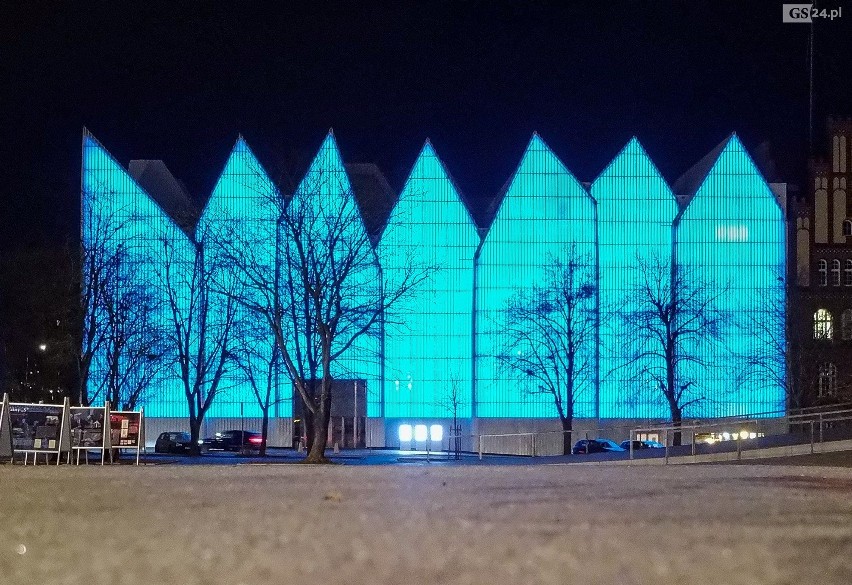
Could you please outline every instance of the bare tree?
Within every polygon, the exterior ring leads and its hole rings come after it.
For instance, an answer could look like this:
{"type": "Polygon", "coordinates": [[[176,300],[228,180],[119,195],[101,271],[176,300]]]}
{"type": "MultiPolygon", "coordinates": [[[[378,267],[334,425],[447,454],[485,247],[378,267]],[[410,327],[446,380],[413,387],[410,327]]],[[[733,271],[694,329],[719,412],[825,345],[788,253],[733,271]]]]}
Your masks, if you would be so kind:
{"type": "Polygon", "coordinates": [[[282,213],[281,262],[284,310],[278,323],[270,321],[281,351],[285,367],[302,399],[306,414],[309,449],[306,462],[324,462],[331,403],[331,383],[345,368],[350,353],[357,351],[360,363],[379,356],[369,356],[366,339],[375,338],[377,343],[382,319],[388,317],[401,300],[412,294],[417,285],[427,278],[432,270],[412,263],[396,273],[394,282],[382,277],[373,245],[365,228],[353,193],[332,173],[316,173],[307,179],[282,213]],[[324,194],[330,192],[339,194],[332,205],[324,194]],[[292,341],[284,337],[288,331],[295,332],[292,341]]]}
{"type": "Polygon", "coordinates": [[[552,400],[563,429],[563,453],[571,454],[573,420],[579,402],[595,389],[596,377],[595,346],[597,342],[597,291],[592,258],[579,254],[572,245],[561,257],[550,256],[547,260],[545,275],[541,283],[519,289],[507,302],[502,314],[502,328],[503,348],[498,357],[500,364],[514,375],[523,391],[531,395],[546,395],[552,400]]]}
{"type": "Polygon", "coordinates": [[[815,372],[811,372],[809,357],[813,355],[812,331],[803,332],[793,326],[794,321],[789,314],[790,299],[783,274],[783,267],[773,271],[773,277],[777,285],[769,290],[762,288],[755,292],[750,300],[751,308],[742,324],[743,333],[749,335],[754,341],[743,355],[739,356],[738,378],[741,385],[753,389],[783,388],[785,392],[786,406],[794,410],[804,407],[810,382],[814,377],[815,372]]]}
{"type": "Polygon", "coordinates": [[[168,326],[164,337],[169,349],[168,355],[177,369],[187,402],[193,455],[199,454],[198,440],[204,418],[217,395],[225,388],[224,380],[234,366],[231,349],[233,343],[234,325],[237,313],[238,284],[232,279],[221,279],[214,285],[216,275],[229,273],[221,264],[221,257],[205,254],[208,231],[200,225],[192,242],[161,238],[162,251],[161,263],[157,270],[160,287],[165,297],[168,326]]]}
{"type": "Polygon", "coordinates": [[[461,445],[461,427],[459,423],[460,411],[467,406],[466,394],[463,392],[461,378],[457,372],[450,375],[449,384],[437,401],[437,405],[449,414],[452,420],[449,435],[455,459],[460,459],[461,445]]]}
{"type": "MultiPolygon", "coordinates": [[[[81,405],[88,405],[97,398],[98,389],[93,396],[89,394],[91,364],[103,351],[110,334],[106,306],[109,296],[115,297],[117,289],[123,285],[122,279],[128,270],[128,263],[124,233],[135,218],[129,209],[119,208],[110,205],[113,194],[100,185],[82,192],[82,237],[79,262],[79,302],[76,306],[72,320],[79,322],[82,335],[78,347],[72,348],[77,374],[78,385],[77,399],[81,405]]],[[[96,387],[101,386],[105,380],[98,380],[96,387]]]]}
{"type": "Polygon", "coordinates": [[[286,400],[278,393],[281,364],[280,351],[276,342],[270,335],[268,324],[262,316],[241,306],[238,310],[238,316],[236,320],[236,331],[233,336],[234,341],[233,354],[240,382],[248,385],[261,412],[261,441],[259,453],[261,457],[266,456],[268,440],[270,412],[273,406],[286,400]]]}
{"type": "Polygon", "coordinates": [[[164,348],[164,332],[158,318],[161,309],[157,296],[148,284],[133,284],[128,286],[112,286],[107,289],[103,298],[103,305],[106,322],[101,324],[106,330],[103,348],[106,376],[101,386],[104,392],[104,398],[117,408],[134,409],[148,398],[153,382],[164,367],[166,360],[164,348]]]}
{"type": "Polygon", "coordinates": [[[374,338],[377,346],[383,319],[429,275],[430,269],[412,264],[392,282],[382,279],[374,247],[365,228],[354,196],[346,182],[335,173],[320,170],[310,173],[290,201],[272,183],[255,185],[269,225],[274,225],[275,253],[271,256],[251,241],[258,236],[253,230],[233,230],[219,241],[218,248],[233,268],[234,280],[240,284],[240,294],[233,297],[237,302],[262,316],[273,335],[280,357],[280,367],[302,401],[308,445],[306,462],[327,463],[325,453],[330,415],[332,382],[349,368],[346,362],[378,360],[378,355],[370,355],[369,340],[374,338]]]}
{"type": "MultiPolygon", "coordinates": [[[[673,266],[669,259],[656,256],[637,258],[635,283],[622,304],[628,310],[620,310],[628,358],[624,365],[634,389],[654,387],[668,408],[672,423],[676,427],[681,426],[684,409],[707,400],[695,372],[708,370],[713,367],[710,348],[721,341],[728,316],[720,307],[720,299],[727,292],[727,286],[714,287],[705,282],[694,272],[682,266],[673,266]]],[[[681,443],[681,432],[675,432],[673,441],[676,446],[681,443]]]]}

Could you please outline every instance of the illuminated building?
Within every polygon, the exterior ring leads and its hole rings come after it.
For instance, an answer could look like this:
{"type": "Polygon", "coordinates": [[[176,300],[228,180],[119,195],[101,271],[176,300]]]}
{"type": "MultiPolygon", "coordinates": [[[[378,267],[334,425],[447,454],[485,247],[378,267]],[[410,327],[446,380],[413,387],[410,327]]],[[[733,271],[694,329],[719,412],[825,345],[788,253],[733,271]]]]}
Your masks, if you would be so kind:
{"type": "MultiPolygon", "coordinates": [[[[277,225],[283,205],[296,205],[327,222],[357,209],[347,233],[357,238],[370,237],[371,255],[351,283],[353,303],[375,297],[381,285],[390,290],[411,266],[428,269],[431,276],[350,347],[344,348],[333,372],[347,408],[333,415],[333,436],[360,435],[354,444],[395,445],[399,424],[434,426],[457,414],[473,432],[551,428],[555,415],[552,397],[527,391],[533,380],[506,369],[500,358],[510,352],[501,319],[508,299],[533,284],[541,283],[550,262],[576,257],[592,277],[588,306],[596,317],[596,343],[581,351],[594,367],[585,372],[573,415],[589,428],[617,421],[665,419],[669,414],[649,382],[626,377],[624,340],[629,334],[630,291],[637,285],[636,263],[654,257],[675,261],[697,279],[724,291],[718,302],[727,316],[719,344],[698,348],[706,365],[699,371],[683,370],[684,376],[701,381],[702,399],[686,409],[685,416],[703,417],[776,411],[786,402],[783,382],[755,372],[743,377],[736,366],[753,355],[762,339],[749,328],[766,310],[765,299],[780,297],[784,314],[783,273],[785,254],[783,195],[770,188],[736,136],[729,137],[670,188],[636,138],[632,139],[590,185],[583,185],[538,135],[533,135],[516,169],[495,201],[488,226],[476,226],[459,188],[429,141],[423,146],[394,205],[382,176],[370,165],[344,165],[333,134],[327,135],[299,185],[283,195],[242,138],[237,141],[204,209],[195,220],[187,218],[178,184],[159,161],[134,161],[128,173],[87,132],[83,145],[83,237],[91,243],[104,223],[120,223],[103,245],[127,254],[125,286],[148,286],[159,301],[151,319],[168,324],[166,275],[176,287],[177,309],[192,315],[193,296],[189,289],[195,264],[201,256],[218,284],[208,289],[211,331],[221,330],[229,299],[240,297],[235,319],[252,324],[229,341],[220,392],[208,413],[208,429],[219,430],[245,422],[255,429],[261,411],[254,394],[258,387],[269,389],[272,444],[290,444],[299,409],[272,335],[255,309],[264,303],[262,288],[234,288],[233,256],[250,254],[254,268],[270,283],[291,244],[277,225]]],[[[166,359],[143,401],[152,424],[174,431],[188,411],[175,360],[166,359]]],[[[109,382],[105,356],[96,355],[89,383],[90,394],[109,382]]],[[[298,346],[307,343],[304,330],[286,331],[286,343],[298,346]]],[[[157,348],[167,359],[175,355],[165,337],[157,348]]]]}

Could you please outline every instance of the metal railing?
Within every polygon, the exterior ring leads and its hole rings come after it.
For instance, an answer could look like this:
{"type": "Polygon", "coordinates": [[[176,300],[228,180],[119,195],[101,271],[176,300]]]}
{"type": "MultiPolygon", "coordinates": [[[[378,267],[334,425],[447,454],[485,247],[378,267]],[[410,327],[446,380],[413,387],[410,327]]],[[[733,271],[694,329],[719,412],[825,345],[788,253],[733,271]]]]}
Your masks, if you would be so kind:
{"type": "Polygon", "coordinates": [[[669,424],[634,428],[630,434],[629,460],[635,457],[634,442],[641,436],[652,434],[660,435],[665,449],[662,455],[666,461],[673,455],[695,455],[715,452],[736,451],[736,458],[741,459],[743,450],[810,444],[810,453],[816,452],[814,446],[829,440],[852,439],[852,408],[814,409],[777,418],[728,418],[676,426],[669,424]]]}
{"type": "Polygon", "coordinates": [[[561,430],[533,431],[494,434],[494,433],[476,435],[477,439],[477,452],[481,460],[486,454],[493,455],[505,455],[528,456],[532,457],[564,455],[564,436],[570,433],[572,442],[582,439],[587,440],[597,438],[604,434],[617,434],[627,435],[635,426],[626,424],[587,429],[583,428],[566,431],[561,430]]]}
{"type": "Polygon", "coordinates": [[[506,433],[491,433],[474,435],[476,452],[481,460],[485,455],[546,456],[563,454],[565,433],[572,433],[572,441],[597,438],[603,435],[626,436],[630,439],[629,458],[634,460],[633,441],[655,435],[665,446],[664,452],[643,453],[643,457],[651,456],[694,455],[712,446],[714,450],[737,449],[740,454],[744,448],[810,443],[814,445],[825,442],[828,430],[844,422],[843,438],[852,438],[852,422],[846,425],[846,421],[852,421],[852,403],[834,405],[804,408],[789,412],[775,411],[733,416],[701,421],[694,420],[675,425],[669,421],[637,427],[633,425],[618,425],[568,431],[555,430],[506,433]],[[676,433],[680,433],[680,446],[673,445],[676,433]],[[707,442],[708,436],[718,435],[716,442],[707,442]]]}

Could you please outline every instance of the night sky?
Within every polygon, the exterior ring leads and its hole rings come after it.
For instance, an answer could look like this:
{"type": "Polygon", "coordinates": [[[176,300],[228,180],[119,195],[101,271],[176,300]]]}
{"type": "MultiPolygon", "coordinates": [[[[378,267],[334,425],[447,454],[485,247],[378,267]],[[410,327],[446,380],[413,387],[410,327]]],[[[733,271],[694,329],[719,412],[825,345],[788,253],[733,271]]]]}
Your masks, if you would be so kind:
{"type": "MultiPolygon", "coordinates": [[[[0,384],[23,377],[37,363],[42,387],[74,388],[73,355],[79,328],[72,316],[77,293],[72,265],[79,233],[81,130],[86,125],[125,167],[132,158],[163,159],[200,206],[205,202],[239,133],[243,134],[273,178],[296,182],[328,130],[333,127],[346,162],[376,162],[398,193],[426,137],[430,138],[479,218],[516,167],[533,131],[537,131],[581,181],[592,181],[632,135],[637,135],[670,183],[735,130],[772,179],[803,185],[808,156],[808,24],[782,24],[782,2],[709,1],[705,2],[460,2],[245,2],[66,2],[62,3],[4,2],[0,8],[0,178],[0,384]]],[[[828,7],[846,4],[841,20],[815,24],[815,135],[821,138],[826,114],[851,115],[852,4],[838,0],[828,7]]]]}
{"type": "MultiPolygon", "coordinates": [[[[781,24],[781,2],[610,2],[558,3],[392,2],[377,4],[363,2],[197,3],[64,3],[47,6],[21,1],[0,9],[2,36],[0,104],[3,119],[0,244],[5,252],[21,246],[63,243],[78,232],[80,133],[85,124],[124,166],[133,158],[162,158],[200,204],[208,195],[239,132],[243,134],[273,175],[296,168],[315,152],[328,128],[333,128],[347,162],[375,162],[398,192],[424,140],[429,137],[470,201],[483,209],[513,172],[532,132],[536,129],[580,180],[591,181],[633,134],[637,135],[670,183],[733,130],[753,152],[760,146],[776,163],[778,178],[801,184],[806,167],[808,94],[807,53],[808,25],[781,24]]],[[[827,113],[852,115],[849,58],[852,53],[852,4],[840,21],[819,23],[816,28],[817,137],[827,113]]]]}

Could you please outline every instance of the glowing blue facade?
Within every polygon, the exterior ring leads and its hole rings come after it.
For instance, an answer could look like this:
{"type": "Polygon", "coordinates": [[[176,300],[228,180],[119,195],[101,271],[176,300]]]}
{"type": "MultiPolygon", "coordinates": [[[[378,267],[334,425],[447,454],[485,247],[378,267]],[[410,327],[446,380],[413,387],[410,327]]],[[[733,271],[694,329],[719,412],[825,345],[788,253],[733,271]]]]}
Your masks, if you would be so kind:
{"type": "Polygon", "coordinates": [[[599,283],[601,310],[600,343],[600,376],[599,405],[601,418],[664,418],[669,415],[666,406],[659,401],[659,391],[651,385],[631,380],[627,364],[630,359],[626,338],[630,335],[629,324],[621,317],[630,311],[631,291],[640,283],[641,277],[636,268],[638,263],[656,257],[670,262],[672,254],[672,223],[678,211],[674,194],[637,140],[633,138],[591,185],[591,193],[598,204],[598,236],[600,271],[599,283]]]}
{"type": "MultiPolygon", "coordinates": [[[[160,279],[164,268],[164,246],[168,245],[182,259],[191,249],[187,236],[92,136],[87,131],[83,137],[81,180],[82,196],[81,234],[83,245],[96,253],[98,264],[115,258],[118,274],[113,278],[109,293],[115,295],[113,303],[123,294],[134,289],[142,290],[150,298],[154,327],[166,324],[168,317],[166,294],[160,279]]],[[[174,412],[185,415],[186,405],[176,370],[167,368],[159,372],[150,384],[151,388],[141,397],[156,396],[156,400],[148,401],[148,411],[152,417],[174,412]]],[[[88,395],[98,402],[104,400],[109,382],[107,347],[103,346],[93,357],[89,376],[88,395]]],[[[112,327],[108,310],[99,304],[93,309],[103,325],[112,327]]],[[[165,343],[158,350],[167,354],[173,350],[165,343]]],[[[91,279],[93,274],[84,270],[83,279],[91,279]]],[[[126,358],[119,358],[120,369],[126,365],[126,358]]],[[[137,373],[130,371],[121,373],[131,378],[137,373]]],[[[167,355],[164,361],[174,361],[167,355]]]]}
{"type": "Polygon", "coordinates": [[[445,417],[453,415],[448,393],[455,387],[459,417],[470,417],[472,401],[471,361],[472,357],[473,257],[480,242],[476,227],[444,165],[427,141],[415,163],[380,241],[379,254],[385,281],[391,287],[403,278],[412,265],[435,271],[424,283],[386,318],[384,353],[385,374],[384,397],[386,417],[445,417]]]}
{"type": "MultiPolygon", "coordinates": [[[[636,138],[631,140],[586,190],[538,135],[534,135],[501,196],[487,231],[478,230],[444,165],[428,141],[418,156],[374,250],[371,246],[346,295],[353,306],[375,297],[382,286],[392,288],[412,265],[434,269],[432,276],[386,316],[383,324],[345,349],[335,364],[334,376],[367,385],[367,416],[391,419],[448,418],[447,392],[456,386],[461,418],[555,418],[552,398],[526,393],[527,380],[507,371],[498,358],[507,349],[501,323],[508,298],[533,283],[541,284],[549,259],[573,255],[587,263],[596,285],[595,309],[599,318],[598,338],[587,390],[577,401],[575,417],[607,419],[668,418],[668,410],[651,388],[635,388],[622,367],[629,327],[621,317],[630,310],[628,293],[636,284],[638,261],[655,257],[673,259],[702,279],[726,290],[720,305],[728,317],[722,343],[698,348],[712,366],[682,373],[708,398],[685,412],[684,416],[706,417],[778,410],[784,408],[784,389],[767,380],[741,380],[733,366],[760,341],[749,332],[749,322],[762,310],[759,299],[779,292],[778,270],[784,266],[784,218],[776,198],[735,136],[713,155],[678,207],[678,201],[636,138]]],[[[102,239],[105,246],[126,255],[125,284],[145,286],[159,299],[157,318],[167,327],[165,276],[167,266],[182,310],[191,315],[189,285],[198,248],[215,274],[211,303],[223,305],[222,291],[240,281],[228,260],[236,248],[249,256],[258,275],[271,281],[293,244],[277,225],[284,199],[243,139],[238,140],[193,230],[183,231],[88,133],[83,140],[83,242],[90,244],[102,239]]],[[[242,306],[228,351],[234,356],[209,417],[260,416],[251,384],[272,384],[275,417],[292,417],[292,388],[275,351],[274,339],[257,315],[242,306]]],[[[344,218],[348,234],[363,240],[367,233],[333,134],[328,135],[288,203],[305,212],[319,232],[344,218]]],[[[164,369],[152,383],[145,409],[149,417],[185,417],[188,407],[175,367],[164,369]]],[[[105,356],[94,358],[89,385],[90,395],[106,384],[105,356]]],[[[258,289],[244,288],[240,292],[249,303],[265,304],[258,289]]],[[[287,331],[288,344],[305,345],[304,331],[287,331]]]]}
{"type": "MultiPolygon", "coordinates": [[[[542,280],[550,258],[564,258],[572,252],[593,266],[596,260],[596,221],[594,200],[536,133],[532,138],[514,175],[507,186],[498,211],[480,248],[476,259],[475,356],[475,417],[555,417],[555,409],[552,399],[544,395],[531,395],[524,390],[526,382],[508,374],[497,357],[508,350],[503,332],[503,314],[507,301],[523,287],[542,280]]],[[[596,417],[596,395],[588,392],[578,400],[575,411],[579,417],[596,417]]]]}
{"type": "MultiPolygon", "coordinates": [[[[347,272],[346,282],[340,288],[342,309],[336,345],[332,346],[332,353],[337,356],[332,365],[332,375],[337,379],[356,380],[366,385],[367,415],[371,417],[381,416],[381,350],[380,327],[376,325],[366,334],[358,336],[348,349],[341,346],[349,343],[357,329],[364,325],[357,317],[361,308],[367,307],[380,296],[381,280],[378,259],[371,245],[363,246],[369,239],[346,171],[333,134],[329,132],[289,204],[295,207],[293,215],[304,219],[304,245],[315,246],[319,257],[332,256],[338,262],[350,262],[354,265],[347,272]],[[329,234],[356,242],[359,250],[354,252],[346,245],[328,245],[329,234]]],[[[306,342],[303,331],[290,332],[304,348],[306,342]]],[[[285,241],[282,246],[294,246],[293,241],[285,241]]],[[[319,278],[328,273],[319,272],[315,275],[319,278]]],[[[299,274],[293,274],[293,279],[298,280],[299,274]]]]}
{"type": "Polygon", "coordinates": [[[706,343],[686,349],[703,356],[703,365],[687,364],[681,374],[683,379],[695,385],[691,393],[704,399],[686,411],[686,416],[709,417],[781,411],[785,406],[785,391],[772,380],[743,380],[738,363],[740,358],[754,352],[754,344],[761,342],[754,332],[754,320],[767,312],[765,303],[772,299],[783,299],[783,281],[778,276],[785,274],[785,230],[782,210],[775,196],[760,174],[736,135],[728,139],[697,188],[676,222],[676,261],[699,281],[707,284],[714,290],[724,290],[717,306],[727,315],[720,343],[706,343]]]}
{"type": "MultiPolygon", "coordinates": [[[[219,291],[229,290],[229,286],[240,286],[239,294],[253,304],[262,306],[268,303],[266,296],[272,287],[278,250],[277,223],[281,208],[280,194],[245,141],[240,137],[234,147],[218,180],[196,228],[196,239],[204,241],[205,259],[219,291]],[[246,286],[246,280],[263,279],[268,286],[246,286]]],[[[229,349],[235,357],[223,377],[222,390],[211,408],[209,416],[234,417],[260,417],[261,413],[257,395],[265,403],[267,394],[278,416],[289,416],[292,411],[292,394],[284,380],[280,357],[273,334],[264,317],[243,305],[236,305],[235,328],[238,333],[229,349]]],[[[214,292],[210,302],[221,307],[226,302],[222,292],[214,292]]],[[[213,315],[222,312],[214,310],[213,315]]]]}

